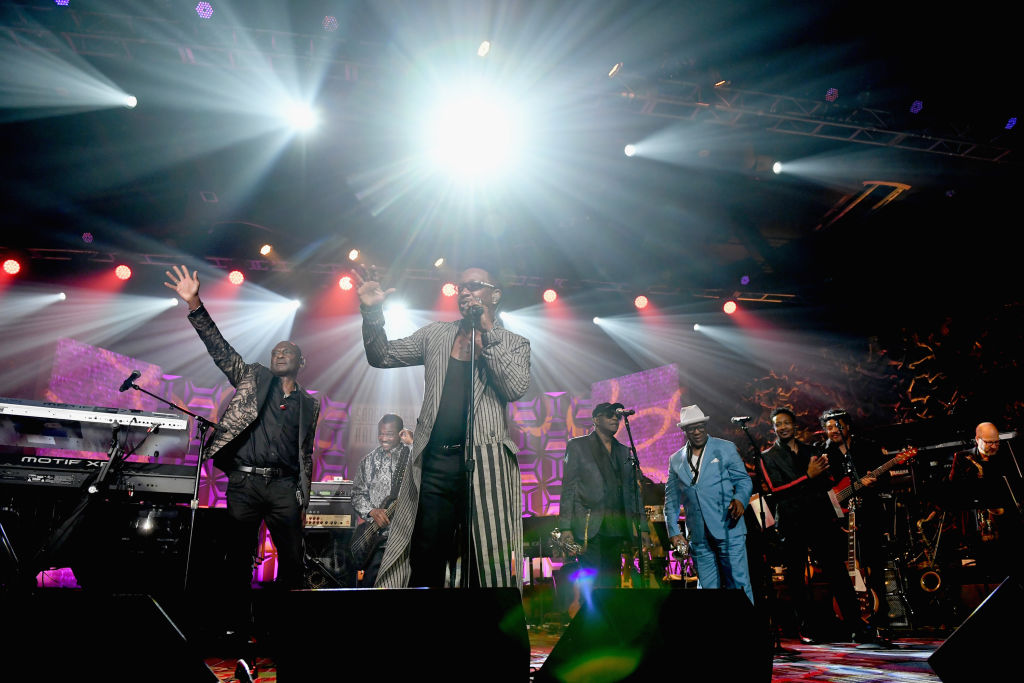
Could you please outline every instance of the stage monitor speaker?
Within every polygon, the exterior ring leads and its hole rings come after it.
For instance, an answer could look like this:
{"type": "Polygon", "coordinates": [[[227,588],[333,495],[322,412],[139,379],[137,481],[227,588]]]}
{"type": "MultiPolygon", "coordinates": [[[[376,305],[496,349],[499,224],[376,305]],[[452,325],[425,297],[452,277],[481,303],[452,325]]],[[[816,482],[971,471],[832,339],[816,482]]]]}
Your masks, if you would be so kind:
{"type": "Polygon", "coordinates": [[[349,546],[353,528],[333,528],[311,529],[305,530],[306,557],[306,568],[305,575],[306,587],[311,589],[330,588],[356,588],[356,573],[349,560],[349,546]]]}
{"type": "Polygon", "coordinates": [[[514,588],[440,589],[337,589],[254,592],[256,626],[266,634],[265,646],[277,667],[278,680],[284,683],[347,678],[361,671],[379,670],[387,680],[422,680],[445,679],[525,682],[529,679],[530,648],[520,591],[514,588]]]}
{"type": "Polygon", "coordinates": [[[4,655],[4,668],[25,680],[96,680],[112,683],[144,681],[162,683],[180,683],[187,681],[218,683],[218,678],[204,662],[203,655],[189,642],[155,599],[143,594],[113,594],[67,589],[48,589],[29,594],[7,595],[0,602],[0,611],[3,615],[0,634],[4,655]]]}
{"type": "Polygon", "coordinates": [[[1012,625],[1018,622],[1024,606],[1024,587],[1020,576],[1010,576],[1005,579],[939,647],[928,659],[928,663],[944,683],[976,682],[983,679],[992,681],[1017,680],[1020,675],[1020,632],[1012,625]]]}
{"type": "Polygon", "coordinates": [[[608,683],[613,681],[700,680],[770,681],[772,672],[772,641],[768,625],[751,604],[742,590],[614,589],[594,589],[588,600],[585,595],[580,609],[534,678],[534,682],[590,681],[608,683]]]}

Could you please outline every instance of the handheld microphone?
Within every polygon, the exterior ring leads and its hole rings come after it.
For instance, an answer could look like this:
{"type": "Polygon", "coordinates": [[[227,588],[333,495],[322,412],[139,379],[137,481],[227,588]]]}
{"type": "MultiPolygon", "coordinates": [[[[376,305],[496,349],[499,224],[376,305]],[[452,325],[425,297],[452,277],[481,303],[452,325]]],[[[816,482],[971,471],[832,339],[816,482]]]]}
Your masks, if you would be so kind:
{"type": "Polygon", "coordinates": [[[130,375],[120,386],[119,391],[124,392],[128,390],[137,379],[141,376],[141,372],[137,370],[133,370],[130,375]]]}
{"type": "Polygon", "coordinates": [[[735,416],[731,418],[731,422],[737,424],[741,424],[748,421],[752,419],[750,416],[735,416]]]}
{"type": "Polygon", "coordinates": [[[479,304],[474,304],[469,307],[468,311],[471,316],[475,317],[479,317],[483,314],[484,310],[483,306],[479,304]]]}
{"type": "Polygon", "coordinates": [[[621,416],[633,416],[637,411],[630,409],[619,408],[614,411],[616,415],[621,416]]]}

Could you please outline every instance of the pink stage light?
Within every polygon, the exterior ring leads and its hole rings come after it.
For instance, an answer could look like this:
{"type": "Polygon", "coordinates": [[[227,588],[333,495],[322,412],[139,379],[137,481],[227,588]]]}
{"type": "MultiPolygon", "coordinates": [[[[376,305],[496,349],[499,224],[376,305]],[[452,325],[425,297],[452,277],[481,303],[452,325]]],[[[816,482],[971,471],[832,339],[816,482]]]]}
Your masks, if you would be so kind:
{"type": "Polygon", "coordinates": [[[324,17],[322,24],[323,30],[329,32],[333,32],[337,30],[339,26],[338,19],[334,16],[328,15],[324,17]]]}
{"type": "Polygon", "coordinates": [[[16,259],[6,259],[3,263],[3,271],[9,275],[15,275],[20,272],[22,267],[20,262],[16,259]]]}
{"type": "Polygon", "coordinates": [[[238,286],[244,283],[245,279],[244,273],[239,270],[233,270],[228,274],[228,279],[231,284],[238,286]]]}
{"type": "Polygon", "coordinates": [[[838,99],[839,93],[838,89],[834,88],[828,88],[825,95],[825,100],[829,102],[834,102],[838,99]]]}
{"type": "Polygon", "coordinates": [[[123,264],[116,267],[114,273],[117,278],[121,280],[125,281],[131,278],[132,274],[132,269],[128,266],[123,264]]]}
{"type": "Polygon", "coordinates": [[[345,291],[349,291],[353,289],[355,285],[352,276],[346,275],[340,278],[338,282],[339,288],[345,291]]]}
{"type": "Polygon", "coordinates": [[[558,296],[557,292],[553,289],[548,289],[543,292],[542,298],[545,302],[550,304],[556,301],[558,296]]]}
{"type": "Polygon", "coordinates": [[[735,313],[738,307],[735,301],[729,300],[724,303],[723,307],[723,311],[727,314],[731,315],[735,313]]]}
{"type": "Polygon", "coordinates": [[[203,19],[208,19],[212,17],[213,12],[213,8],[211,3],[203,1],[198,3],[195,8],[195,10],[198,16],[203,19]]]}
{"type": "Polygon", "coordinates": [[[452,297],[458,294],[458,289],[454,283],[448,282],[443,285],[441,290],[443,295],[446,297],[452,297]]]}
{"type": "Polygon", "coordinates": [[[634,304],[637,309],[643,310],[649,305],[649,301],[647,297],[643,295],[638,295],[634,300],[634,304]]]}

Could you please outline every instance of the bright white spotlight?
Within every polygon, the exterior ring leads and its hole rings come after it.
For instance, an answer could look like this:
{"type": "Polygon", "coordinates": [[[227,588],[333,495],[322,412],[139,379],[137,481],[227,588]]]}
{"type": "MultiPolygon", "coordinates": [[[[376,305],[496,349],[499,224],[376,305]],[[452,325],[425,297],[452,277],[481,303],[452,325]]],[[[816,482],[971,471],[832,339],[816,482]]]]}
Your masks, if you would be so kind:
{"type": "Polygon", "coordinates": [[[67,296],[65,292],[60,292],[58,295],[58,300],[63,301],[67,299],[67,296]]]}
{"type": "Polygon", "coordinates": [[[127,108],[132,109],[136,107],[138,102],[136,96],[132,95],[126,95],[123,100],[123,105],[127,108]]]}
{"type": "Polygon", "coordinates": [[[293,129],[304,132],[312,129],[319,123],[319,117],[316,111],[307,104],[298,102],[293,102],[286,107],[283,113],[285,119],[293,129]]]}
{"type": "Polygon", "coordinates": [[[480,45],[476,54],[481,57],[485,57],[489,53],[491,46],[490,41],[484,40],[480,45]]]}
{"type": "Polygon", "coordinates": [[[400,314],[407,312],[407,308],[404,302],[396,300],[389,302],[384,308],[385,312],[400,314]]]}
{"type": "Polygon", "coordinates": [[[699,331],[701,328],[702,327],[698,324],[696,322],[693,326],[694,331],[699,331]]]}
{"type": "Polygon", "coordinates": [[[506,167],[520,146],[519,117],[512,104],[494,92],[484,90],[454,97],[445,97],[443,102],[435,111],[425,131],[428,149],[436,164],[452,174],[466,178],[474,178],[506,167]]]}
{"type": "Polygon", "coordinates": [[[596,316],[592,318],[592,322],[596,325],[600,325],[601,323],[601,318],[596,316]]]}
{"type": "Polygon", "coordinates": [[[289,302],[288,303],[289,307],[293,310],[297,310],[301,307],[302,303],[300,300],[296,299],[289,302]]]}
{"type": "Polygon", "coordinates": [[[169,305],[171,307],[175,307],[179,304],[179,299],[173,297],[168,299],[169,305]]]}
{"type": "Polygon", "coordinates": [[[624,148],[624,152],[627,157],[633,157],[636,152],[636,148],[634,144],[627,144],[624,148]]]}
{"type": "Polygon", "coordinates": [[[773,163],[772,167],[772,171],[776,174],[780,174],[782,170],[782,163],[777,161],[773,163]]]}

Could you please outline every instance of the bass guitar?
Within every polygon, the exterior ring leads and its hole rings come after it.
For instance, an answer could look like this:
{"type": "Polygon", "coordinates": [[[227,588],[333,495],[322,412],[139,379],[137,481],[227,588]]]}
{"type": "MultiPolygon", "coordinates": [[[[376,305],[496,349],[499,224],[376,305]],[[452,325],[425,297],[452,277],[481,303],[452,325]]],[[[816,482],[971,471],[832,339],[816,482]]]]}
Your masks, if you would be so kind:
{"type": "Polygon", "coordinates": [[[851,509],[844,504],[853,496],[865,487],[864,480],[868,478],[877,478],[896,465],[904,463],[917,455],[918,449],[914,447],[908,447],[898,453],[890,460],[870,472],[859,480],[851,483],[849,475],[842,478],[828,493],[829,499],[838,518],[844,518],[851,509]]]}
{"type": "MultiPolygon", "coordinates": [[[[380,543],[385,540],[384,532],[387,527],[379,527],[376,522],[371,520],[360,525],[354,533],[350,545],[350,551],[354,568],[358,570],[365,570],[369,562],[380,543]]],[[[392,500],[386,509],[386,514],[390,520],[397,508],[397,500],[392,500]]]]}
{"type": "MultiPolygon", "coordinates": [[[[369,562],[380,543],[386,539],[384,533],[387,527],[381,527],[374,521],[367,521],[357,527],[350,542],[350,555],[355,571],[365,570],[369,562]]],[[[397,510],[398,494],[409,457],[405,456],[400,462],[394,474],[392,484],[392,493],[382,504],[389,521],[397,510]]]]}

